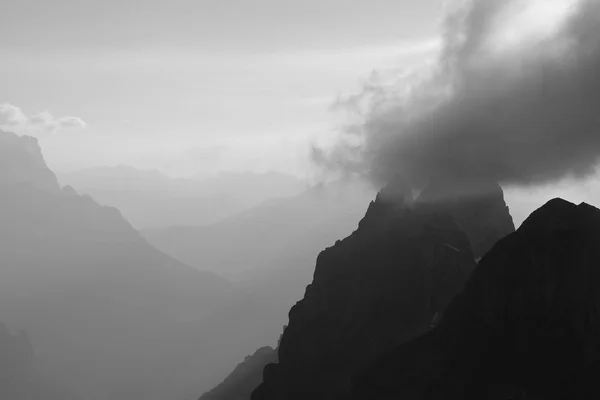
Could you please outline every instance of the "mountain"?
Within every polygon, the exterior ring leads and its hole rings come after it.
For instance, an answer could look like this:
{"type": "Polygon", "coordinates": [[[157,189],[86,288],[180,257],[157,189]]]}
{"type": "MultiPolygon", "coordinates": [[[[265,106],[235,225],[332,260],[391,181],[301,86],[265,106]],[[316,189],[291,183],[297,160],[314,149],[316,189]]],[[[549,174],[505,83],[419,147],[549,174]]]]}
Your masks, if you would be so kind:
{"type": "Polygon", "coordinates": [[[80,400],[78,396],[57,385],[47,381],[36,370],[34,350],[27,335],[23,332],[12,334],[4,324],[0,324],[0,398],[14,400],[80,400]]]}
{"type": "Polygon", "coordinates": [[[455,294],[459,293],[475,265],[474,257],[467,237],[456,224],[451,216],[425,204],[412,204],[406,191],[390,184],[370,205],[357,230],[348,237],[322,252],[317,259],[313,282],[307,287],[304,298],[289,311],[289,325],[285,328],[278,351],[279,362],[265,367],[263,382],[252,395],[252,400],[319,399],[334,399],[349,393],[351,388],[351,377],[375,360],[398,345],[427,331],[438,319],[455,294]]]}
{"type": "Polygon", "coordinates": [[[277,361],[277,354],[276,350],[270,347],[264,347],[259,349],[252,355],[245,358],[222,383],[202,396],[199,400],[248,400],[253,390],[257,388],[262,380],[262,372],[266,365],[277,361]]]}
{"type": "MultiPolygon", "coordinates": [[[[193,266],[202,266],[230,279],[240,281],[246,276],[254,275],[256,271],[274,267],[280,269],[292,264],[297,264],[291,260],[299,257],[312,264],[316,255],[323,248],[354,229],[357,221],[372,198],[371,190],[356,182],[346,184],[339,182],[331,185],[318,185],[292,198],[275,199],[211,225],[205,226],[179,226],[157,229],[149,229],[141,231],[148,241],[161,250],[193,266]],[[223,250],[235,247],[235,252],[223,250]]],[[[311,267],[304,267],[311,272],[311,267]]]]}
{"type": "Polygon", "coordinates": [[[577,205],[555,198],[530,215],[516,232],[501,240],[480,262],[462,293],[452,302],[438,327],[430,332],[389,352],[355,379],[353,399],[507,399],[597,399],[600,395],[597,379],[600,373],[600,297],[598,289],[600,282],[600,210],[584,203],[577,205]]]}
{"type": "Polygon", "coordinates": [[[222,173],[210,178],[192,179],[170,178],[156,171],[143,171],[127,166],[89,168],[59,175],[60,182],[73,187],[79,192],[91,195],[94,199],[102,204],[118,208],[132,225],[138,229],[154,228],[178,225],[203,225],[213,223],[273,198],[294,196],[305,189],[306,184],[295,177],[272,172],[262,174],[252,173],[222,173]]]}
{"type": "Polygon", "coordinates": [[[269,306],[260,312],[263,316],[260,321],[264,328],[270,327],[269,341],[262,342],[263,346],[275,342],[279,336],[281,328],[287,321],[287,314],[290,308],[303,295],[305,287],[311,282],[316,257],[322,249],[333,244],[335,240],[352,232],[372,197],[371,191],[364,185],[357,182],[338,182],[325,185],[318,185],[293,198],[272,200],[213,225],[196,227],[175,227],[166,229],[148,230],[142,232],[148,241],[161,250],[190,265],[208,269],[234,282],[242,289],[269,306]]]}
{"type": "Polygon", "coordinates": [[[3,167],[0,177],[0,314],[8,326],[26,329],[35,348],[40,372],[53,381],[63,383],[90,399],[130,400],[176,398],[181,391],[195,394],[215,383],[233,362],[248,351],[235,345],[247,332],[233,332],[226,342],[219,333],[222,325],[207,327],[201,320],[225,322],[240,317],[233,312],[243,299],[247,307],[255,307],[249,298],[224,278],[188,266],[154,248],[124,220],[118,210],[98,205],[90,196],[80,196],[70,187],[61,188],[43,161],[43,157],[35,139],[0,131],[0,152],[3,167]]]}
{"type": "Polygon", "coordinates": [[[418,199],[419,203],[428,203],[439,211],[447,213],[452,216],[457,224],[468,236],[475,257],[480,258],[487,253],[499,239],[515,231],[513,220],[504,199],[503,189],[496,183],[490,182],[471,183],[467,186],[455,180],[434,180],[420,195],[418,199]]]}
{"type": "Polygon", "coordinates": [[[59,188],[57,180],[55,176],[47,167],[44,160],[37,140],[31,137],[14,135],[0,130],[0,184],[6,185],[24,183],[28,184],[36,188],[51,191],[57,191],[59,188]]]}

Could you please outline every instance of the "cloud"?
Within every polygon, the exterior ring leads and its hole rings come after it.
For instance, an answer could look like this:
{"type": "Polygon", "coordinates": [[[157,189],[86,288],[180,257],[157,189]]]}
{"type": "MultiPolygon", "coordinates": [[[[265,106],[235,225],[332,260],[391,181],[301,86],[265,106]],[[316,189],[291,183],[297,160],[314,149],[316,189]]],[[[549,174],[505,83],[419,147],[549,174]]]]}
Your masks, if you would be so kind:
{"type": "Polygon", "coordinates": [[[379,186],[400,175],[414,189],[421,189],[432,179],[458,179],[468,182],[487,180],[520,185],[548,183],[566,177],[584,177],[593,173],[600,158],[600,0],[473,0],[465,3],[448,14],[443,26],[443,45],[435,62],[417,70],[403,71],[393,79],[372,79],[359,94],[346,99],[347,108],[355,117],[336,144],[328,148],[314,148],[313,160],[326,169],[365,175],[379,186]]]}
{"type": "Polygon", "coordinates": [[[0,104],[0,128],[13,131],[22,134],[36,135],[54,133],[61,130],[70,129],[79,129],[84,128],[88,125],[80,118],[71,116],[59,117],[55,117],[50,113],[46,111],[35,114],[28,115],[23,112],[20,108],[10,104],[9,103],[0,104]]]}

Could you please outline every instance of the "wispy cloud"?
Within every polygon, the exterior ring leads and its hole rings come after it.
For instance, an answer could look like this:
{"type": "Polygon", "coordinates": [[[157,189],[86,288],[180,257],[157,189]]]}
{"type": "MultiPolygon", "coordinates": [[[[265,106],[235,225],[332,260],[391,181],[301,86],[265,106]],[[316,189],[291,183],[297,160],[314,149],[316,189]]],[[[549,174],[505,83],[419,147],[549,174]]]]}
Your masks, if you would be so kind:
{"type": "Polygon", "coordinates": [[[34,135],[54,133],[61,130],[70,129],[81,129],[86,127],[87,125],[81,118],[72,116],[55,117],[50,112],[46,111],[33,114],[27,114],[20,108],[8,103],[0,104],[0,128],[7,130],[13,131],[20,134],[27,134],[34,135]]]}
{"type": "Polygon", "coordinates": [[[326,51],[310,51],[276,54],[267,59],[270,64],[293,66],[298,69],[325,69],[330,70],[351,69],[370,70],[376,65],[379,69],[422,60],[436,55],[441,48],[442,43],[441,38],[432,37],[417,40],[392,43],[382,45],[364,46],[326,51]]]}

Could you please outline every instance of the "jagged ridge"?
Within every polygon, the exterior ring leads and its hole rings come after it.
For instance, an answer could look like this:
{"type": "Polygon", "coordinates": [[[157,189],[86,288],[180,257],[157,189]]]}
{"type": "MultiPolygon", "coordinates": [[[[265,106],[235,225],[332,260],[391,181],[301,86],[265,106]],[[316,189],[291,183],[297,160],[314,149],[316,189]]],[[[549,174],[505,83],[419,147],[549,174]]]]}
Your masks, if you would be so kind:
{"type": "Polygon", "coordinates": [[[401,398],[409,400],[424,399],[596,399],[600,394],[596,379],[600,371],[600,294],[597,289],[600,283],[600,210],[583,203],[578,206],[556,198],[533,213],[516,232],[500,241],[481,261],[463,293],[452,303],[438,329],[398,348],[358,376],[352,399],[378,399],[401,398]]]}
{"type": "Polygon", "coordinates": [[[397,188],[389,188],[378,195],[354,233],[319,255],[312,285],[308,286],[304,298],[291,309],[289,325],[284,332],[279,349],[279,364],[271,364],[264,370],[264,383],[253,393],[252,400],[317,399],[331,399],[349,392],[351,386],[350,377],[375,359],[397,345],[426,331],[456,293],[460,291],[469,274],[475,267],[474,258],[467,238],[448,215],[427,207],[412,206],[397,200],[397,188]]]}

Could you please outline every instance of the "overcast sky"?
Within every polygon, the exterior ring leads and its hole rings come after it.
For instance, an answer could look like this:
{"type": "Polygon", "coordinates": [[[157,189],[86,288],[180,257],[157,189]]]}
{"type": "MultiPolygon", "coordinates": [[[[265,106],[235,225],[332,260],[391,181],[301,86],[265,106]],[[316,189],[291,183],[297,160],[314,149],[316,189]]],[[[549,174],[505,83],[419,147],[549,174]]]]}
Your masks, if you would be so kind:
{"type": "Polygon", "coordinates": [[[0,15],[0,46],[3,56],[0,65],[0,104],[4,104],[4,125],[13,117],[12,129],[40,137],[50,167],[61,170],[100,165],[129,164],[143,168],[155,168],[171,174],[188,174],[219,169],[260,170],[274,169],[302,174],[307,170],[308,142],[328,137],[337,124],[329,109],[336,96],[354,91],[373,70],[402,67],[422,60],[435,50],[438,22],[442,15],[442,0],[144,0],[21,0],[3,3],[0,15]],[[16,112],[20,115],[18,124],[14,121],[16,112]]]}

